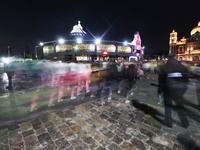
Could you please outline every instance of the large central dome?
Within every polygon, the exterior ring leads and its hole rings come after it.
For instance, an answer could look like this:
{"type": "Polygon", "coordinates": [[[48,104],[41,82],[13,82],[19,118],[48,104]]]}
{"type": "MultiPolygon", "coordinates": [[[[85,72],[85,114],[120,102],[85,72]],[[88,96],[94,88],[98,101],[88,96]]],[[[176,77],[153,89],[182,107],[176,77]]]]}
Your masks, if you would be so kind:
{"type": "Polygon", "coordinates": [[[197,32],[200,32],[200,20],[198,23],[198,26],[192,29],[192,30],[190,34],[191,36],[197,32]]]}
{"type": "Polygon", "coordinates": [[[86,33],[83,29],[80,23],[80,21],[78,21],[78,24],[73,26],[73,30],[71,31],[71,35],[78,36],[82,36],[86,35],[86,33]]]}

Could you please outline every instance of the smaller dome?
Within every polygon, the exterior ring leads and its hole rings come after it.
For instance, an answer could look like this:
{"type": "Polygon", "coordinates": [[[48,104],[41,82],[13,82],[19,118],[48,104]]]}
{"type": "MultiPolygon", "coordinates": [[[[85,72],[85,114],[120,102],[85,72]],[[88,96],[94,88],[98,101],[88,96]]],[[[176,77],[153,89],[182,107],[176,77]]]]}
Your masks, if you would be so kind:
{"type": "Polygon", "coordinates": [[[198,23],[198,26],[192,29],[192,30],[190,34],[191,36],[197,32],[200,32],[200,20],[198,23]]]}

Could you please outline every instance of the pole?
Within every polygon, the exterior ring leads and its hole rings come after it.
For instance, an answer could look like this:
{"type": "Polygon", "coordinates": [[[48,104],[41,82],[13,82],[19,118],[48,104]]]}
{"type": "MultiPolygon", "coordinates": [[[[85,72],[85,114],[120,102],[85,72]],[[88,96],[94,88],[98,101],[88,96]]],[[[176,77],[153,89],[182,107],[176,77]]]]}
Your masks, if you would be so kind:
{"type": "Polygon", "coordinates": [[[10,57],[10,47],[8,45],[8,57],[10,57]]]}

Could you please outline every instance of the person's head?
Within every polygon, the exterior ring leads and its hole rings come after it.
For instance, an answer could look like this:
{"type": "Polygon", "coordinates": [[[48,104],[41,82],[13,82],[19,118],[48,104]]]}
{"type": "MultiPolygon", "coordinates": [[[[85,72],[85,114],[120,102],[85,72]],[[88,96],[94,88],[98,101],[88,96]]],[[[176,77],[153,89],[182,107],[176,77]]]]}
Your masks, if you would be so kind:
{"type": "Polygon", "coordinates": [[[118,58],[117,60],[120,64],[122,62],[122,58],[118,58]]]}
{"type": "Polygon", "coordinates": [[[171,53],[167,55],[167,59],[170,60],[176,60],[177,58],[176,54],[172,53],[171,53]]]}

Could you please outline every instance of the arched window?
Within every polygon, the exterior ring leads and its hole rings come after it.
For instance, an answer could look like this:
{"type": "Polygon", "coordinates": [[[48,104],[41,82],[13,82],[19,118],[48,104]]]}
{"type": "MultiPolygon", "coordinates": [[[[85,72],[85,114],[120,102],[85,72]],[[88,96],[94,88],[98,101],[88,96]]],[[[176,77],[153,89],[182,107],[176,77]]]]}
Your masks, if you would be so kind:
{"type": "Polygon", "coordinates": [[[199,61],[199,56],[194,56],[193,59],[193,61],[199,61]]]}

